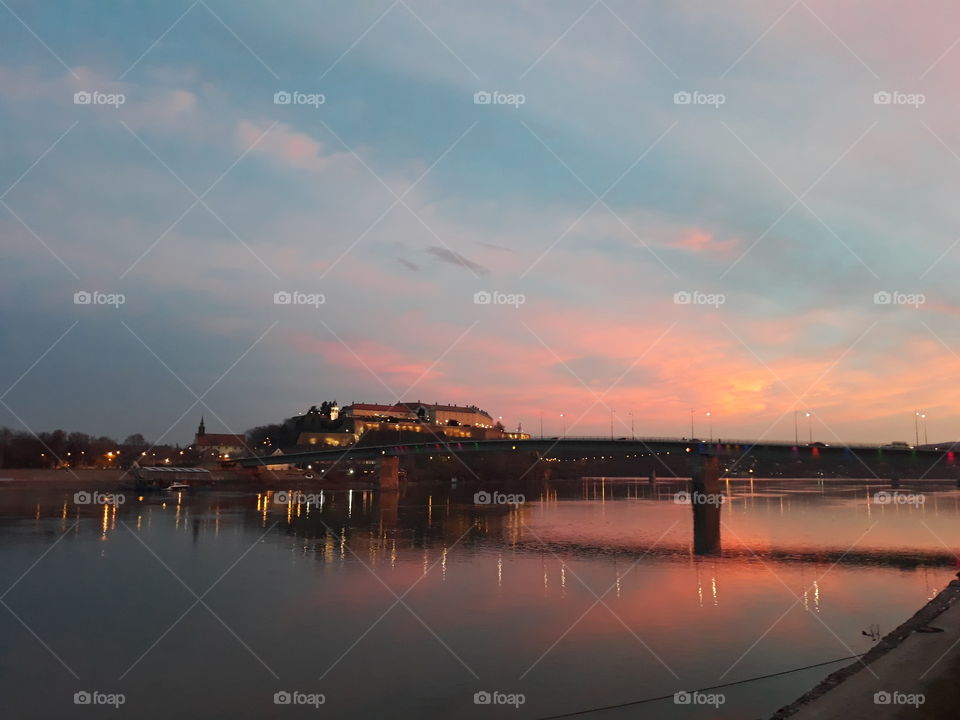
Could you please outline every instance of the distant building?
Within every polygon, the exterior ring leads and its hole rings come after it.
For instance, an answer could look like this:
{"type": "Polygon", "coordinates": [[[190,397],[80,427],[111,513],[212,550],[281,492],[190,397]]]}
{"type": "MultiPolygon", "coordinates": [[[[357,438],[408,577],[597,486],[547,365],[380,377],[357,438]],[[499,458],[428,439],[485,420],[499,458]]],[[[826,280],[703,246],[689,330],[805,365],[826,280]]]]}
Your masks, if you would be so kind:
{"type": "Polygon", "coordinates": [[[207,433],[203,417],[202,416],[194,441],[193,448],[198,451],[203,459],[207,459],[214,455],[219,459],[226,459],[238,456],[244,453],[246,446],[246,440],[244,435],[229,434],[207,433]]]}
{"type": "Polygon", "coordinates": [[[389,443],[422,442],[431,438],[484,440],[489,439],[525,439],[530,436],[522,432],[508,433],[488,413],[473,405],[451,405],[399,402],[392,405],[365,403],[353,403],[340,408],[337,422],[309,422],[310,417],[320,419],[324,414],[324,406],[311,408],[306,415],[296,418],[297,438],[296,444],[301,447],[344,447],[358,442],[369,432],[368,441],[389,443]]]}
{"type": "Polygon", "coordinates": [[[490,415],[476,406],[471,405],[467,406],[432,404],[417,403],[397,403],[394,407],[400,409],[405,409],[422,421],[438,425],[450,425],[454,424],[482,428],[493,428],[495,423],[490,415]]]}
{"type": "Polygon", "coordinates": [[[394,418],[400,420],[417,420],[416,414],[405,407],[401,404],[390,405],[386,405],[362,403],[355,403],[343,407],[340,416],[347,419],[358,418],[394,418]]]}

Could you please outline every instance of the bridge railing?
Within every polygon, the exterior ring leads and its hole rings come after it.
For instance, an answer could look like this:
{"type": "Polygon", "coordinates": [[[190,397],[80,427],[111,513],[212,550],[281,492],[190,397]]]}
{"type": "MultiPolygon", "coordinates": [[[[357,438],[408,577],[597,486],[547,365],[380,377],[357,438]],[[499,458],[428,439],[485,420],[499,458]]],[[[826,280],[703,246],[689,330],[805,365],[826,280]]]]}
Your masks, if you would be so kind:
{"type": "Polygon", "coordinates": [[[559,436],[530,437],[531,441],[561,441],[610,442],[659,443],[701,443],[707,445],[727,445],[785,447],[828,447],[870,450],[881,449],[909,450],[914,448],[907,446],[894,446],[888,444],[845,442],[840,441],[830,442],[817,442],[811,443],[802,441],[798,443],[791,441],[759,439],[727,438],[696,438],[661,436],[621,436],[612,438],[608,435],[600,436],[577,436],[567,435],[559,436]]]}

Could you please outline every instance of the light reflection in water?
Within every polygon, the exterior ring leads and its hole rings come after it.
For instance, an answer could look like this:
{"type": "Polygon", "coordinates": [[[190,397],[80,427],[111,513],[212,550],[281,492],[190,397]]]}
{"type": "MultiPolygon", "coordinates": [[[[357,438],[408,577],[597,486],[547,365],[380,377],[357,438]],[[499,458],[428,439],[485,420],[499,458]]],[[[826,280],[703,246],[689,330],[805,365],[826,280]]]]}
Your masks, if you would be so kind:
{"type": "MultiPolygon", "coordinates": [[[[266,566],[248,568],[247,563],[270,562],[268,573],[290,572],[279,580],[309,593],[266,592],[257,596],[257,605],[284,613],[293,594],[305,615],[327,618],[338,612],[357,625],[348,638],[318,620],[315,630],[332,633],[330,663],[380,611],[368,586],[370,578],[359,557],[382,573],[388,560],[397,581],[408,585],[424,574],[424,617],[458,653],[466,643],[490,641],[489,658],[511,638],[530,653],[517,669],[517,676],[594,601],[587,588],[616,588],[610,607],[685,676],[688,632],[709,647],[699,658],[723,657],[724,667],[708,669],[716,676],[785,610],[782,582],[802,589],[803,609],[818,614],[858,652],[860,631],[869,621],[893,628],[948,581],[953,570],[951,547],[960,547],[960,512],[955,489],[927,495],[926,507],[874,507],[870,499],[877,487],[840,487],[813,481],[771,489],[770,482],[724,481],[724,548],[708,556],[691,553],[692,512],[671,502],[675,484],[617,483],[609,478],[558,490],[556,485],[527,493],[528,503],[520,508],[478,508],[471,501],[473,487],[457,496],[445,489],[403,490],[393,508],[378,493],[329,491],[294,514],[288,503],[286,518],[245,561],[232,581],[242,583],[266,566]],[[499,618],[504,635],[468,636],[472,624],[443,608],[499,618]],[[837,563],[838,557],[876,519],[881,524],[837,563]],[[718,620],[708,632],[694,633],[691,618],[718,620]],[[510,619],[530,617],[530,612],[543,622],[534,629],[510,619]],[[296,551],[296,563],[276,563],[277,553],[296,551]],[[947,549],[917,522],[926,520],[947,545],[947,549]],[[550,571],[559,570],[558,593],[550,593],[550,571]],[[439,552],[440,572],[430,573],[432,552],[439,552]],[[511,577],[504,576],[505,555],[511,558],[511,577]],[[654,542],[676,520],[676,529],[654,542]],[[724,583],[724,603],[719,603],[720,583],[724,583]],[[568,568],[578,582],[566,583],[568,568]]],[[[78,508],[78,534],[129,543],[128,532],[115,533],[117,520],[127,520],[149,543],[166,542],[162,555],[188,552],[217,576],[222,572],[223,549],[235,543],[238,556],[260,533],[256,526],[284,517],[282,505],[271,505],[271,493],[231,494],[197,492],[177,497],[176,513],[160,512],[172,498],[153,495],[134,505],[78,508]],[[195,529],[193,544],[178,530],[195,529]]],[[[799,664],[836,656],[836,639],[802,618],[790,617],[769,633],[736,673],[745,677],[759,668],[780,669],[784,652],[799,664]]],[[[604,650],[619,660],[635,650],[603,613],[594,613],[549,655],[557,662],[589,654],[597,660],[596,672],[616,676],[617,667],[606,663],[604,650]]],[[[39,517],[61,525],[75,507],[58,495],[40,505],[39,517]]],[[[38,515],[35,496],[22,504],[18,520],[32,524],[38,515]]],[[[788,688],[771,702],[788,701],[812,684],[807,676],[800,688],[788,688]]],[[[271,635],[253,636],[249,643],[259,652],[273,642],[271,635]]],[[[116,566],[119,576],[157,568],[116,566]]],[[[768,707],[735,713],[729,717],[757,717],[768,707]]],[[[265,658],[282,656],[288,642],[263,653],[265,658]]],[[[122,555],[104,549],[102,557],[116,563],[122,555]]],[[[636,696],[633,687],[623,686],[613,695],[636,696]]],[[[546,678],[544,682],[566,685],[570,677],[546,678]]],[[[406,650],[419,646],[412,632],[406,650]]]]}

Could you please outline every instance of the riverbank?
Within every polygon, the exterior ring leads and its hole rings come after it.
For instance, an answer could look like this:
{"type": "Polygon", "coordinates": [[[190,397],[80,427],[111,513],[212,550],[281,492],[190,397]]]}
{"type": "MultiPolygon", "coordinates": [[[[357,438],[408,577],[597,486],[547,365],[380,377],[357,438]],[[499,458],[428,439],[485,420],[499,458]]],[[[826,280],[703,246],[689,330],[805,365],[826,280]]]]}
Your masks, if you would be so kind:
{"type": "MultiPolygon", "coordinates": [[[[266,471],[255,468],[249,469],[211,468],[209,476],[202,482],[189,482],[191,486],[227,489],[370,489],[371,482],[355,481],[339,477],[327,478],[322,476],[308,479],[300,471],[266,471]]],[[[115,491],[134,483],[129,471],[117,469],[18,469],[0,469],[0,489],[7,487],[32,487],[61,490],[82,489],[95,489],[103,491],[115,491]]]]}
{"type": "Polygon", "coordinates": [[[859,660],[831,674],[813,689],[773,715],[770,720],[813,720],[842,717],[846,720],[890,720],[904,718],[938,720],[957,717],[960,706],[960,686],[956,681],[960,666],[960,581],[955,579],[911,618],[887,635],[859,660]]]}

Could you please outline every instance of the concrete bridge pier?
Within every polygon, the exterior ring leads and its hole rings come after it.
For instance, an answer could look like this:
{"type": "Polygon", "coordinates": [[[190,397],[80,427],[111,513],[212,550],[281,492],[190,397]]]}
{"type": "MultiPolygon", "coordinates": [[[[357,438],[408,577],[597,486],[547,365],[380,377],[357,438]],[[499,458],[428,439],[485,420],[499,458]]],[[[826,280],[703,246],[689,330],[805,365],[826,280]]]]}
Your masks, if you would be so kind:
{"type": "Polygon", "coordinates": [[[719,499],[722,495],[721,490],[719,457],[709,455],[694,465],[691,481],[691,501],[693,517],[694,541],[694,554],[716,554],[721,552],[721,523],[720,519],[721,505],[719,499]]]}
{"type": "Polygon", "coordinates": [[[399,491],[399,456],[385,456],[380,459],[379,488],[381,492],[395,492],[399,491]]]}
{"type": "Polygon", "coordinates": [[[378,496],[378,501],[380,520],[380,525],[382,529],[391,529],[396,528],[398,521],[399,492],[383,492],[378,496]]]}

